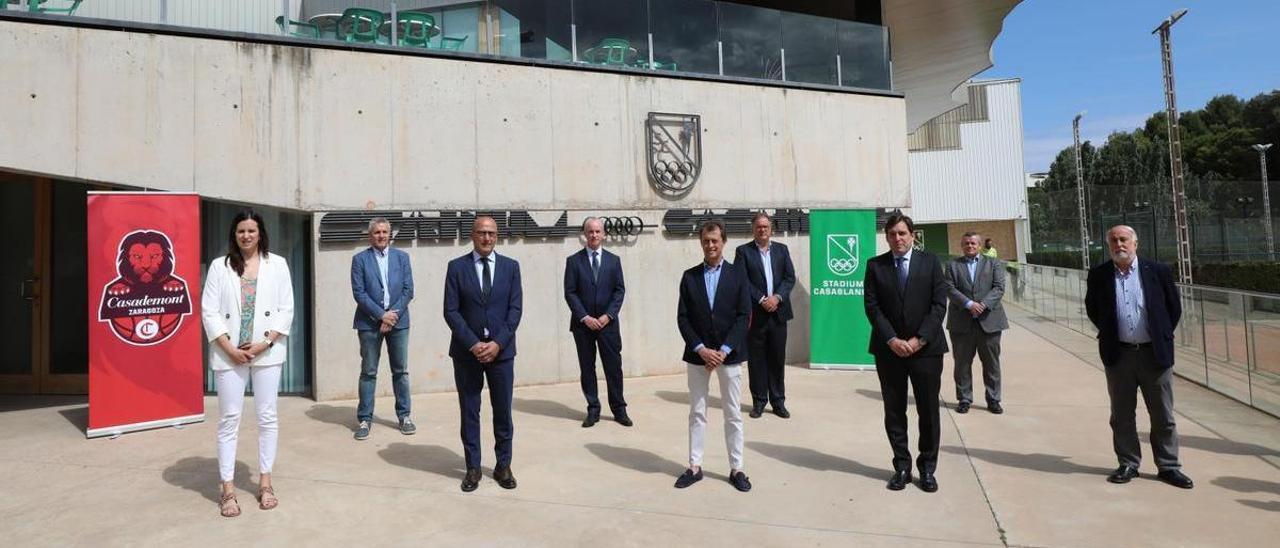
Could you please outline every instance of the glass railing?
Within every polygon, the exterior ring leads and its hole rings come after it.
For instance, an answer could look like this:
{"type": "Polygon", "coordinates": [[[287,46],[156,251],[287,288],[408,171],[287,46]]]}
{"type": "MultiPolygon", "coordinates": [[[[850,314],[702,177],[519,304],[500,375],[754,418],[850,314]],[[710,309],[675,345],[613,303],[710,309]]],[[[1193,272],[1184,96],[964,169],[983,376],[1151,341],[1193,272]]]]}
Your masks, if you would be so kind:
{"type": "MultiPolygon", "coordinates": [[[[1175,335],[1176,374],[1239,401],[1274,415],[1280,416],[1280,296],[1201,286],[1179,285],[1183,301],[1183,314],[1175,335]]],[[[1084,306],[1087,271],[1026,264],[1011,269],[1006,299],[1042,317],[1092,337],[1098,332],[1088,320],[1084,306]]]]}
{"type": "Polygon", "coordinates": [[[708,0],[485,0],[479,1],[401,0],[0,0],[6,9],[133,22],[185,26],[231,32],[283,35],[309,40],[392,46],[547,60],[634,70],[666,71],[885,90],[892,88],[887,29],[881,26],[734,3],[708,0]]]}

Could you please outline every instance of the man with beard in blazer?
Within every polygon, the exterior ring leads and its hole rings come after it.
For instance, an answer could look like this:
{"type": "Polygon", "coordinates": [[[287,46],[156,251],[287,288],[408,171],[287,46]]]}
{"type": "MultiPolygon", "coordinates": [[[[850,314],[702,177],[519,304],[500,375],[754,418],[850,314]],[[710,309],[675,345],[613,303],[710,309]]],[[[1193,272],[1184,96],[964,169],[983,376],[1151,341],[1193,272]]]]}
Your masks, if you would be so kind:
{"type": "Polygon", "coordinates": [[[753,401],[749,417],[756,418],[762,416],[765,405],[770,404],[775,415],[784,419],[791,417],[785,405],[785,355],[787,339],[787,322],[793,318],[790,295],[796,281],[794,268],[787,245],[771,241],[772,220],[767,213],[757,212],[752,219],[753,240],[736,247],[733,265],[745,271],[753,304],[752,315],[748,332],[748,344],[751,361],[748,367],[750,389],[753,401]]]}
{"type": "Polygon", "coordinates": [[[604,231],[603,220],[591,216],[583,224],[584,249],[568,257],[566,261],[564,280],[565,299],[571,311],[570,330],[574,338],[580,369],[581,388],[587,401],[587,416],[581,426],[590,428],[599,421],[601,406],[598,396],[598,386],[595,364],[597,349],[604,369],[608,393],[608,401],[615,421],[630,428],[633,424],[627,413],[627,405],[623,393],[623,376],[621,354],[622,343],[618,319],[625,293],[625,286],[621,262],[618,256],[603,249],[604,231]]]}
{"type": "Polygon", "coordinates": [[[999,260],[980,253],[980,234],[970,231],[962,235],[961,248],[963,255],[949,262],[945,271],[949,297],[947,327],[950,332],[953,351],[957,405],[956,413],[967,414],[973,401],[972,361],[976,353],[981,360],[987,410],[994,414],[1002,414],[1001,396],[1000,341],[1002,331],[1008,329],[1008,321],[1001,303],[1005,288],[1004,264],[999,260]]]}
{"type": "Polygon", "coordinates": [[[492,409],[496,459],[493,477],[504,489],[516,489],[516,481],[511,470],[513,428],[512,411],[514,360],[516,353],[516,331],[522,316],[522,289],[519,262],[497,254],[494,248],[499,235],[496,222],[492,217],[480,216],[474,220],[472,233],[473,251],[449,262],[447,267],[443,305],[444,318],[452,333],[449,355],[452,359],[461,415],[461,432],[466,470],[460,489],[465,492],[475,491],[481,478],[480,421],[481,395],[484,384],[488,382],[492,409]]]}
{"type": "Polygon", "coordinates": [[[910,217],[896,212],[887,217],[883,229],[890,251],[867,261],[864,283],[865,311],[872,328],[869,350],[874,356],[883,399],[886,432],[892,448],[894,472],[886,487],[891,490],[901,490],[912,481],[912,461],[908,443],[907,410],[907,388],[909,382],[914,392],[920,435],[916,465],[920,475],[919,489],[931,493],[938,490],[935,474],[940,438],[939,394],[944,355],[948,350],[942,324],[947,305],[947,287],[940,261],[930,253],[915,248],[914,224],[910,217]]]}

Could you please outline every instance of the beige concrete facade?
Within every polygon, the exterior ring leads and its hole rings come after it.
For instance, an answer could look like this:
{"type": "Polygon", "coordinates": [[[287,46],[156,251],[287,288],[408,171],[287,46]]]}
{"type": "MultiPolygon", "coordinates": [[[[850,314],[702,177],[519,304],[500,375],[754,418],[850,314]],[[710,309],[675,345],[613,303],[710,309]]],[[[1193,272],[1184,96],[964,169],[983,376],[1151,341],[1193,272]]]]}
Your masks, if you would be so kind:
{"type": "Polygon", "coordinates": [[[960,241],[964,233],[971,231],[979,232],[983,239],[991,238],[1001,260],[1018,260],[1020,247],[1016,235],[1016,220],[995,220],[989,221],[954,222],[948,224],[948,252],[953,255],[961,255],[960,241]]]}

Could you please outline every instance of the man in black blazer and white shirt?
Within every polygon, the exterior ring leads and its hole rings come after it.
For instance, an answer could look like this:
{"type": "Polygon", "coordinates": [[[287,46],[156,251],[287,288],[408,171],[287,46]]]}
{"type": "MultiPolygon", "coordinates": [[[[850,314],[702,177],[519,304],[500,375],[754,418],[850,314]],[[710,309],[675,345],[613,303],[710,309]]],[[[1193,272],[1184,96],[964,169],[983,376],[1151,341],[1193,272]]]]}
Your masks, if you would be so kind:
{"type": "Polygon", "coordinates": [[[1178,455],[1178,438],[1173,410],[1172,369],[1174,362],[1173,336],[1181,315],[1181,301],[1170,268],[1164,264],[1145,260],[1139,261],[1137,256],[1138,238],[1132,227],[1117,225],[1106,232],[1111,259],[1093,268],[1088,272],[1085,302],[1087,315],[1098,330],[1099,350],[1104,367],[1110,401],[1110,423],[1113,433],[1113,447],[1120,465],[1107,479],[1113,483],[1127,483],[1138,475],[1141,453],[1135,418],[1136,394],[1141,389],[1151,420],[1151,443],[1160,480],[1180,488],[1191,489],[1194,482],[1181,471],[1178,455]]]}
{"type": "Polygon", "coordinates": [[[947,304],[947,287],[940,261],[932,254],[913,248],[915,241],[913,220],[900,213],[893,213],[885,222],[883,231],[891,250],[868,261],[864,282],[864,305],[872,330],[869,350],[874,356],[883,398],[886,431],[893,451],[894,473],[887,485],[889,490],[901,490],[912,481],[906,410],[908,380],[914,392],[919,423],[920,436],[917,463],[920,479],[919,487],[926,492],[935,492],[938,488],[935,473],[940,437],[939,394],[944,355],[948,350],[942,324],[947,304]]]}
{"type": "Polygon", "coordinates": [[[737,247],[733,264],[744,271],[749,285],[753,307],[748,333],[749,353],[752,357],[748,372],[753,403],[750,417],[759,419],[766,404],[770,404],[775,415],[781,418],[789,418],[790,414],[785,405],[785,354],[787,339],[787,322],[793,318],[790,296],[796,278],[788,247],[784,244],[771,241],[772,221],[768,213],[760,212],[753,217],[752,226],[754,239],[737,247]]]}
{"type": "Polygon", "coordinates": [[[571,311],[570,330],[574,338],[580,369],[581,388],[587,401],[587,416],[581,426],[590,427],[598,422],[601,408],[598,393],[595,359],[598,350],[605,374],[610,408],[615,421],[624,426],[632,426],[623,392],[623,376],[621,354],[622,342],[618,320],[625,293],[625,286],[621,262],[618,256],[603,249],[604,233],[603,221],[595,216],[583,222],[584,249],[567,257],[564,278],[565,299],[571,311]]]}

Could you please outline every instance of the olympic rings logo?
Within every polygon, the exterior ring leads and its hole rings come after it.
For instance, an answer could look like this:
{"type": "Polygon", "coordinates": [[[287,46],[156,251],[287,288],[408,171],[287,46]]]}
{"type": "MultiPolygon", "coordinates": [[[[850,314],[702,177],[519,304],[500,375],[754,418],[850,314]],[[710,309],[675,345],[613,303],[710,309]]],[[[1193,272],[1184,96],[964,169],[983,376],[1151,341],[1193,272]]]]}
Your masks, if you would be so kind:
{"type": "Polygon", "coordinates": [[[604,233],[611,236],[635,236],[641,234],[646,227],[644,222],[639,216],[613,217],[609,217],[598,217],[601,221],[603,225],[604,233]]]}

